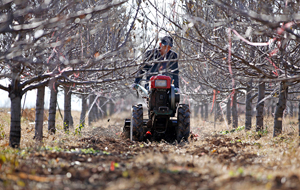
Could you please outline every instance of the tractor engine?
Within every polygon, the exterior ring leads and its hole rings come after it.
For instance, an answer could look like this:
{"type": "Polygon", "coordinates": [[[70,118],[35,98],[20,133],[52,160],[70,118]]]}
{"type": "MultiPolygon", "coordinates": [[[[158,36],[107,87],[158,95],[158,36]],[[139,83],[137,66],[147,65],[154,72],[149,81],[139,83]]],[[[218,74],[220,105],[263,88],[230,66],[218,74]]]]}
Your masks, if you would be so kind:
{"type": "Polygon", "coordinates": [[[159,132],[159,131],[163,133],[166,129],[168,125],[169,118],[175,116],[177,105],[179,103],[180,99],[180,95],[175,93],[175,90],[174,85],[171,84],[171,79],[169,76],[157,75],[159,76],[155,76],[151,77],[149,87],[150,85],[150,91],[148,101],[148,110],[149,120],[147,124],[147,128],[152,128],[152,126],[155,126],[155,130],[159,132]]]}

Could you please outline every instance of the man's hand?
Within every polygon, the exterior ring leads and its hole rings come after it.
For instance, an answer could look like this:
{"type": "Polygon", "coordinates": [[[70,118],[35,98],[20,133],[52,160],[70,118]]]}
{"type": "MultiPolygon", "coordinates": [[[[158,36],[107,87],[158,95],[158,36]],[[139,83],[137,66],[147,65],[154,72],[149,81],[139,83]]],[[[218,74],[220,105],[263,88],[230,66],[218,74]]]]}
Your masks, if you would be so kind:
{"type": "Polygon", "coordinates": [[[134,82],[131,86],[132,89],[135,90],[138,88],[137,84],[135,83],[134,82]]]}

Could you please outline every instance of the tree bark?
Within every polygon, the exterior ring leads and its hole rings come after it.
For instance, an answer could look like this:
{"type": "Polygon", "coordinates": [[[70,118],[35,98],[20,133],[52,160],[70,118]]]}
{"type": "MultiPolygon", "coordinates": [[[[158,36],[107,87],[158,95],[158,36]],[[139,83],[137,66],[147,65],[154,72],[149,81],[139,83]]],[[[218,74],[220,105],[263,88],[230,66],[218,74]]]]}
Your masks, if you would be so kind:
{"type": "Polygon", "coordinates": [[[237,128],[238,126],[238,120],[237,105],[237,96],[235,92],[233,96],[232,110],[232,114],[233,122],[232,124],[233,128],[237,128]]]}
{"type": "Polygon", "coordinates": [[[271,107],[271,113],[272,117],[275,111],[275,107],[274,104],[275,102],[272,98],[271,107]]]}
{"type": "Polygon", "coordinates": [[[95,97],[95,95],[90,95],[89,100],[89,109],[91,109],[88,116],[88,122],[90,126],[91,124],[91,123],[95,121],[95,111],[94,107],[95,105],[93,104],[95,97]]]}
{"type": "Polygon", "coordinates": [[[69,131],[71,122],[71,91],[69,87],[64,87],[64,129],[65,131],[69,131]]]}
{"type": "Polygon", "coordinates": [[[263,122],[264,114],[263,116],[264,108],[264,101],[260,101],[264,99],[265,95],[265,84],[264,82],[260,82],[258,86],[258,98],[256,108],[256,131],[263,131],[263,122]]]}
{"type": "Polygon", "coordinates": [[[226,114],[227,124],[230,125],[231,123],[231,100],[229,97],[226,105],[226,114]]]}
{"type": "Polygon", "coordinates": [[[276,108],[274,116],[274,120],[273,137],[275,137],[282,133],[282,125],[283,113],[286,107],[287,98],[288,92],[288,87],[286,83],[285,82],[281,82],[280,86],[279,99],[276,108]]]}
{"type": "Polygon", "coordinates": [[[216,106],[217,110],[217,119],[221,122],[223,122],[223,118],[222,113],[220,106],[220,102],[217,102],[216,100],[216,104],[217,108],[216,106]]]}
{"type": "Polygon", "coordinates": [[[110,101],[110,111],[109,112],[111,117],[115,112],[115,105],[113,101],[110,101]]]}
{"type": "MultiPolygon", "coordinates": [[[[69,119],[70,117],[69,125],[71,129],[74,129],[74,122],[71,112],[71,108],[70,106],[69,119]]],[[[70,103],[70,105],[71,105],[71,104],[70,103]]]]}
{"type": "Polygon", "coordinates": [[[85,126],[85,119],[87,108],[87,96],[83,94],[84,95],[81,95],[82,102],[81,109],[82,107],[81,111],[80,122],[80,126],[83,127],[85,126]]]}
{"type": "Polygon", "coordinates": [[[56,120],[56,116],[57,98],[57,87],[58,87],[56,83],[51,81],[49,85],[51,93],[50,94],[50,100],[49,111],[48,126],[48,130],[49,134],[55,134],[56,130],[55,124],[56,120]]]}
{"type": "Polygon", "coordinates": [[[268,99],[267,104],[266,108],[267,106],[267,111],[266,115],[269,116],[270,116],[270,108],[271,100],[269,100],[268,99]]]}
{"type": "Polygon", "coordinates": [[[293,103],[294,102],[290,101],[290,117],[293,117],[294,115],[294,108],[293,103]]]}
{"type": "Polygon", "coordinates": [[[12,80],[11,85],[9,85],[9,95],[11,102],[11,119],[10,130],[9,145],[14,148],[18,148],[20,147],[21,133],[21,99],[22,97],[21,93],[21,89],[19,89],[19,86],[20,84],[18,79],[14,79],[16,80],[12,80]]]}
{"type": "Polygon", "coordinates": [[[101,108],[102,110],[100,98],[99,97],[96,101],[96,104],[94,105],[95,113],[96,113],[95,118],[96,118],[95,121],[97,121],[103,117],[103,115],[100,109],[98,108],[101,108]]]}
{"type": "Polygon", "coordinates": [[[36,109],[35,127],[35,139],[39,141],[41,141],[43,137],[43,127],[44,109],[44,102],[45,88],[44,86],[37,89],[36,109]]]}
{"type": "Polygon", "coordinates": [[[101,108],[103,112],[101,113],[101,117],[100,118],[106,117],[107,115],[107,99],[103,97],[101,99],[100,97],[99,106],[101,106],[101,108]]]}
{"type": "Polygon", "coordinates": [[[199,110],[199,105],[195,104],[194,105],[194,117],[197,118],[199,110]]]}
{"type": "Polygon", "coordinates": [[[252,105],[251,94],[252,82],[251,80],[248,84],[246,91],[247,95],[246,93],[246,111],[245,116],[246,114],[245,125],[245,129],[247,130],[251,130],[252,124],[252,105]]]}
{"type": "Polygon", "coordinates": [[[220,120],[219,119],[219,113],[220,111],[219,104],[217,101],[215,104],[216,108],[215,106],[215,113],[216,121],[220,120]]]}
{"type": "Polygon", "coordinates": [[[208,104],[206,103],[204,104],[205,110],[205,118],[204,118],[206,122],[208,119],[208,104]]]}
{"type": "Polygon", "coordinates": [[[214,130],[216,128],[217,114],[217,107],[215,104],[213,109],[214,113],[214,130]]]}
{"type": "MultiPolygon", "coordinates": [[[[202,103],[200,106],[201,116],[202,121],[204,118],[204,106],[202,103]]],[[[198,110],[197,108],[197,116],[199,112],[199,106],[197,106],[198,110]]]]}
{"type": "Polygon", "coordinates": [[[300,100],[298,103],[298,131],[300,137],[300,100]]]}

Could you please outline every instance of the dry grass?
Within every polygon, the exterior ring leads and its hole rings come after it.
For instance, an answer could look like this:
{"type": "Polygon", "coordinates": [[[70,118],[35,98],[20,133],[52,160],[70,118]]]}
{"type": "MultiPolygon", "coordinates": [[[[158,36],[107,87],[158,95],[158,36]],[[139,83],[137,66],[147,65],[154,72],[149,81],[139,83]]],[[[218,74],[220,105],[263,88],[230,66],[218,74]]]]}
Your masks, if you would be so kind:
{"type": "MultiPolygon", "coordinates": [[[[47,146],[61,146],[61,141],[68,142],[69,145],[76,145],[79,139],[89,135],[106,136],[117,137],[119,136],[123,126],[124,118],[129,117],[128,113],[123,113],[104,118],[98,121],[91,124],[91,126],[87,126],[80,129],[79,130],[80,112],[76,111],[72,111],[72,115],[74,123],[74,126],[70,130],[69,134],[65,133],[63,126],[63,120],[59,112],[56,113],[56,135],[48,135],[48,111],[45,111],[44,117],[43,140],[42,145],[47,146]],[[99,128],[100,126],[101,130],[94,130],[99,128]],[[76,134],[76,130],[79,131],[76,134]]],[[[33,138],[35,131],[35,109],[26,109],[22,112],[21,125],[21,148],[40,146],[41,144],[36,142],[33,138]]],[[[2,132],[4,134],[0,138],[0,145],[7,145],[9,142],[10,120],[10,109],[0,109],[0,133],[2,132]]],[[[63,117],[63,110],[61,113],[63,117]]],[[[86,118],[86,122],[88,121],[86,118]]]]}
{"type": "MultiPolygon", "coordinates": [[[[273,119],[267,117],[264,121],[266,130],[262,133],[258,133],[254,131],[254,124],[251,131],[239,130],[225,134],[219,132],[229,130],[230,132],[231,126],[227,126],[224,122],[213,123],[204,121],[199,118],[191,118],[192,128],[193,133],[200,135],[197,139],[187,144],[176,145],[163,142],[143,143],[137,143],[133,145],[138,148],[131,154],[136,155],[127,161],[124,161],[124,169],[128,170],[129,174],[132,178],[121,177],[113,180],[106,184],[105,188],[110,189],[129,189],[136,186],[137,180],[143,188],[144,186],[156,188],[168,189],[174,186],[184,186],[184,183],[178,184],[174,181],[174,177],[180,175],[180,172],[184,172],[186,176],[179,178],[188,183],[185,185],[193,189],[202,185],[207,188],[215,189],[297,189],[300,185],[299,177],[300,175],[300,153],[298,131],[298,123],[297,118],[284,118],[283,123],[283,134],[273,139],[272,134],[273,119]],[[159,182],[163,178],[168,178],[170,182],[159,182]],[[139,170],[135,171],[133,166],[138,166],[139,170]],[[161,168],[156,171],[150,168],[161,168]],[[142,180],[141,176],[142,176],[148,180],[142,180]],[[202,182],[198,184],[197,180],[202,182]]],[[[97,145],[101,149],[108,147],[111,149],[116,149],[121,155],[122,149],[130,150],[130,146],[124,147],[125,141],[120,140],[120,135],[123,125],[124,118],[129,117],[129,113],[118,114],[103,119],[89,126],[83,128],[79,134],[75,134],[75,130],[78,129],[80,112],[72,112],[74,123],[74,127],[68,135],[63,131],[62,120],[59,114],[57,116],[57,131],[55,135],[49,135],[47,131],[47,124],[44,125],[44,138],[42,143],[38,143],[33,139],[34,133],[34,126],[30,111],[27,112],[26,117],[22,118],[22,130],[21,151],[31,147],[38,154],[40,146],[47,147],[58,147],[65,148],[82,146],[80,139],[87,138],[104,138],[109,137],[111,146],[104,144],[88,144],[88,146],[93,145],[97,145]],[[110,139],[119,139],[118,141],[110,139]]],[[[0,112],[0,143],[1,147],[0,154],[6,154],[10,150],[10,155],[15,155],[14,151],[7,146],[9,141],[9,123],[10,115],[7,110],[2,109],[0,112]]],[[[240,126],[244,124],[244,118],[240,116],[239,121],[240,126]]],[[[104,167],[109,167],[109,162],[102,160],[107,165],[104,167]]],[[[251,123],[255,124],[255,117],[251,123]]],[[[112,180],[105,178],[101,180],[112,180]]],[[[213,118],[209,118],[211,122],[213,118]]],[[[102,140],[99,142],[107,142],[102,140]]]]}

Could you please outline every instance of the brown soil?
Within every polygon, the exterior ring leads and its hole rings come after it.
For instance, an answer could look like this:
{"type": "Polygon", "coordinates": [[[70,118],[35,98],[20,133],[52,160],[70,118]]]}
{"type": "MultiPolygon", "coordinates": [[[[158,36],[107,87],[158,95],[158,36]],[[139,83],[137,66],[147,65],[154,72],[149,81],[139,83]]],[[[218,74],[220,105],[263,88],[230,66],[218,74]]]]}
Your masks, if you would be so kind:
{"type": "MultiPolygon", "coordinates": [[[[227,134],[218,133],[227,129],[224,123],[218,124],[215,130],[213,124],[199,119],[192,119],[193,129],[192,138],[189,143],[146,142],[132,142],[122,138],[121,131],[124,118],[129,115],[119,114],[112,117],[103,119],[89,127],[85,127],[79,134],[74,134],[76,124],[72,133],[66,135],[59,126],[56,135],[48,135],[45,130],[43,143],[38,143],[32,140],[34,133],[33,126],[27,123],[27,119],[22,120],[25,125],[22,129],[22,145],[20,150],[15,150],[8,147],[8,134],[7,130],[0,140],[1,145],[0,158],[0,189],[300,189],[300,159],[299,155],[300,151],[296,133],[291,133],[290,128],[285,128],[286,133],[279,137],[272,138],[271,131],[264,134],[258,134],[254,132],[237,131],[227,134]]],[[[3,123],[7,115],[1,114],[3,123]]],[[[7,129],[7,123],[3,128],[7,129]]]]}

